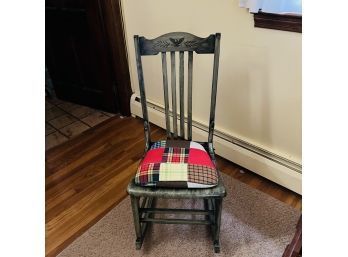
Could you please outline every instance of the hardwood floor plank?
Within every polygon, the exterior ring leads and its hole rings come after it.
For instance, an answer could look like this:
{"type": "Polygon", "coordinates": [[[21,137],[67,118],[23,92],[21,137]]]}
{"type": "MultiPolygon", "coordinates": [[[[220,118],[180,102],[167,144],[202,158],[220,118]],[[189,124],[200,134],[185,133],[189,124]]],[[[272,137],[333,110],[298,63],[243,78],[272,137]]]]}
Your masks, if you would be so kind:
{"type": "Polygon", "coordinates": [[[105,135],[100,139],[92,138],[86,142],[90,145],[81,149],[74,147],[74,152],[68,152],[69,156],[62,155],[60,160],[55,162],[47,161],[47,167],[49,175],[46,180],[46,188],[50,188],[54,184],[58,183],[71,173],[71,171],[92,160],[104,153],[110,151],[110,149],[118,146],[120,149],[124,149],[124,145],[127,145],[127,143],[136,141],[138,139],[143,135],[143,131],[139,128],[139,124],[130,124],[133,125],[138,125],[135,127],[131,126],[127,129],[123,128],[116,131],[105,131],[99,133],[105,135]],[[129,133],[129,129],[134,132],[131,134],[129,133]],[[58,161],[58,164],[54,163],[58,161]]]}
{"type": "Polygon", "coordinates": [[[46,153],[46,160],[49,161],[53,161],[59,159],[65,154],[75,148],[81,148],[81,144],[82,145],[91,140],[92,137],[95,137],[96,133],[97,130],[99,134],[100,133],[108,133],[108,131],[117,129],[119,126],[116,125],[121,124],[122,124],[122,119],[121,119],[117,117],[113,117],[107,121],[102,123],[91,129],[84,132],[79,136],[73,139],[75,140],[70,140],[54,148],[49,149],[46,153]]]}
{"type": "Polygon", "coordinates": [[[66,208],[46,224],[46,251],[49,253],[53,252],[55,248],[59,248],[65,242],[74,238],[81,231],[86,229],[90,224],[98,219],[102,215],[112,208],[126,196],[126,187],[130,180],[134,175],[137,167],[137,163],[133,163],[117,175],[113,177],[104,184],[94,191],[81,198],[78,202],[66,208]]]}
{"type": "MultiPolygon", "coordinates": [[[[59,152],[47,153],[46,160],[52,174],[55,170],[59,170],[59,165],[63,165],[70,160],[74,159],[78,156],[82,156],[92,150],[99,146],[104,145],[109,142],[110,139],[120,138],[114,136],[121,132],[125,130],[125,126],[120,126],[118,121],[114,119],[109,122],[113,125],[106,130],[102,127],[97,127],[94,129],[89,130],[79,136],[77,140],[71,140],[66,143],[59,146],[59,149],[63,149],[61,153],[59,152]],[[75,145],[70,142],[77,142],[75,145]],[[102,133],[103,137],[98,136],[102,133]],[[93,144],[90,143],[93,142],[93,144]]],[[[137,129],[140,133],[139,124],[134,124],[130,123],[128,129],[137,129]]]]}
{"type": "MultiPolygon", "coordinates": [[[[143,123],[141,119],[113,117],[78,136],[46,152],[46,256],[55,256],[70,243],[94,224],[110,210],[126,197],[126,188],[130,180],[135,174],[139,161],[144,153],[144,140],[143,123]]],[[[302,197],[225,159],[218,156],[217,160],[219,169],[223,172],[298,209],[302,206],[302,197]]],[[[166,139],[164,129],[151,125],[151,133],[153,140],[166,139]]]]}

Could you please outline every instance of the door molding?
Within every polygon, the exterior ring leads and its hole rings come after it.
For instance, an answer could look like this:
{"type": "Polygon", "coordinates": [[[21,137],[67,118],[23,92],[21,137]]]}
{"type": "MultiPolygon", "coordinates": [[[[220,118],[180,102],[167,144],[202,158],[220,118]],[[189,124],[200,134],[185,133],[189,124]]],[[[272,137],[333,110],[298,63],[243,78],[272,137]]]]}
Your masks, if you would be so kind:
{"type": "Polygon", "coordinates": [[[105,31],[106,36],[108,41],[108,45],[110,50],[110,60],[115,83],[114,88],[120,111],[121,115],[128,116],[131,114],[130,109],[130,100],[132,93],[129,68],[128,61],[124,27],[121,8],[120,4],[120,0],[105,0],[100,2],[101,10],[101,16],[103,20],[105,31]]]}

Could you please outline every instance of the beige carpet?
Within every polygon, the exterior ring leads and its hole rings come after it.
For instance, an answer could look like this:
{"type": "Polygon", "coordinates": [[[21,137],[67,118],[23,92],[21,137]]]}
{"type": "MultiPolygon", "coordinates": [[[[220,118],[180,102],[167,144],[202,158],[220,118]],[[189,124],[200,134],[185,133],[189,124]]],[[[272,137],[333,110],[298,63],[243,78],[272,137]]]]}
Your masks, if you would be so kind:
{"type": "MultiPolygon", "coordinates": [[[[149,228],[146,238],[140,251],[135,250],[135,237],[129,196],[124,200],[97,223],[76,240],[57,256],[63,257],[67,256],[72,257],[82,256],[86,257],[137,256],[154,256],[158,257],[173,256],[203,256],[274,257],[281,257],[287,244],[291,241],[300,212],[285,204],[226,175],[223,175],[224,181],[228,194],[223,203],[223,208],[221,230],[221,254],[214,254],[210,235],[206,226],[196,225],[166,225],[156,224],[149,228]]],[[[184,202],[172,199],[169,206],[185,208],[190,206],[201,207],[201,202],[195,201],[188,201],[184,202]]],[[[158,201],[158,206],[168,206],[168,200],[158,201]]]]}

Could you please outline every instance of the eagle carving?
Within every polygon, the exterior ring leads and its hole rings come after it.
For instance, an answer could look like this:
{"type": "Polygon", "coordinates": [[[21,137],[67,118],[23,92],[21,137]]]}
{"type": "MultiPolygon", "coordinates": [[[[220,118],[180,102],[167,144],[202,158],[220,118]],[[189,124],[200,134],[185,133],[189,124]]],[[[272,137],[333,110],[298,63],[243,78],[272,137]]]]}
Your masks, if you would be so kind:
{"type": "Polygon", "coordinates": [[[184,38],[174,39],[176,38],[169,38],[169,39],[173,44],[175,47],[179,47],[180,45],[184,40],[184,38]]]}

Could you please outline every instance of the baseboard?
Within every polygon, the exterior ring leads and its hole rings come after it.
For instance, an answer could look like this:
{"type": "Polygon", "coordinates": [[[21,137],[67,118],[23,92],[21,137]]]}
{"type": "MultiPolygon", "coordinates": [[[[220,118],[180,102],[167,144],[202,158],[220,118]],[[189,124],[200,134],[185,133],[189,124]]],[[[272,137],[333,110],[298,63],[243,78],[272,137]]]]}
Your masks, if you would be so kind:
{"type": "MultiPolygon", "coordinates": [[[[214,135],[214,145],[217,154],[245,168],[293,191],[299,194],[302,194],[302,166],[299,164],[278,155],[270,153],[270,152],[259,147],[257,147],[245,141],[218,131],[214,135]]],[[[165,116],[161,106],[149,102],[148,111],[150,122],[165,129],[165,116]]],[[[207,140],[207,130],[204,125],[197,122],[193,122],[192,135],[194,140],[205,141],[207,140]]],[[[135,94],[133,94],[130,105],[131,105],[131,114],[142,118],[142,112],[139,97],[135,94]]]]}

